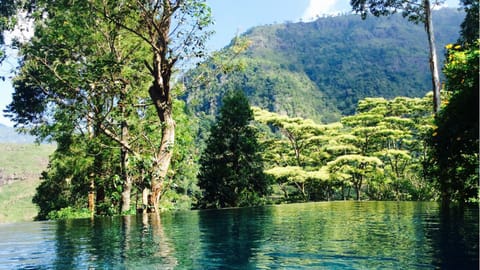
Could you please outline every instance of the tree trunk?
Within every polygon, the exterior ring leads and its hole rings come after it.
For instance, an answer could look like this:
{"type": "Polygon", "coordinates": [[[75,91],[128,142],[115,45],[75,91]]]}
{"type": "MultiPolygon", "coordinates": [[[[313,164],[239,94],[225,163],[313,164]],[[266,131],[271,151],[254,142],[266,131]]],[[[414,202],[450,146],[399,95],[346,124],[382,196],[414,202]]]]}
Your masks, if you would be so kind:
{"type": "Polygon", "coordinates": [[[429,46],[430,56],[430,60],[429,58],[432,79],[433,95],[433,107],[435,115],[437,115],[440,109],[441,99],[440,93],[441,89],[440,79],[439,76],[438,61],[435,44],[434,31],[433,27],[431,7],[430,0],[424,0],[425,18],[425,29],[427,33],[429,46]]]}
{"type": "Polygon", "coordinates": [[[150,190],[147,188],[143,188],[142,193],[142,214],[146,214],[148,211],[149,201],[148,197],[149,199],[150,190]]]}
{"type": "Polygon", "coordinates": [[[128,128],[126,107],[123,103],[125,100],[125,92],[122,92],[121,97],[121,102],[120,102],[122,118],[121,127],[121,140],[123,141],[121,149],[121,172],[123,183],[123,188],[121,196],[121,207],[120,212],[124,213],[130,210],[131,195],[132,185],[132,180],[128,173],[128,139],[129,135],[128,128]]]}
{"type": "Polygon", "coordinates": [[[183,5],[185,1],[171,1],[163,0],[161,6],[162,10],[160,14],[145,12],[142,15],[149,18],[145,20],[147,32],[147,36],[140,35],[140,37],[148,42],[151,47],[153,55],[151,63],[145,62],[146,66],[150,73],[153,79],[152,85],[149,89],[149,94],[155,108],[160,121],[162,138],[160,146],[157,152],[151,182],[151,196],[149,200],[149,210],[153,212],[157,212],[162,189],[170,164],[173,153],[174,140],[175,134],[175,122],[173,119],[173,111],[172,98],[170,94],[170,81],[174,65],[178,58],[173,53],[170,47],[171,24],[174,12],[183,5]]]}
{"type": "Polygon", "coordinates": [[[166,179],[172,156],[173,156],[173,149],[175,137],[175,122],[172,115],[171,110],[167,110],[164,114],[164,119],[162,127],[162,139],[160,148],[157,157],[157,163],[156,174],[152,178],[151,189],[150,206],[153,206],[152,211],[155,212],[158,210],[158,204],[162,190],[165,178],[166,179]]]}
{"type": "Polygon", "coordinates": [[[132,181],[131,177],[129,175],[127,170],[128,162],[128,152],[126,149],[122,148],[121,159],[122,174],[123,184],[123,188],[121,196],[121,213],[124,213],[130,210],[131,199],[132,181]]]}
{"type": "Polygon", "coordinates": [[[355,189],[356,193],[356,200],[359,201],[360,199],[360,187],[356,186],[356,191],[355,189]]]}
{"type": "Polygon", "coordinates": [[[130,198],[132,187],[132,183],[130,178],[128,177],[129,178],[125,179],[124,187],[121,196],[122,202],[121,209],[121,213],[124,213],[129,211],[130,209],[131,198],[130,198]]]}
{"type": "Polygon", "coordinates": [[[361,193],[361,189],[363,180],[363,176],[359,176],[358,180],[356,181],[354,181],[354,183],[356,194],[356,200],[359,201],[360,201],[361,193]]]}
{"type": "MultiPolygon", "coordinates": [[[[156,212],[158,209],[158,202],[160,198],[163,183],[167,175],[173,153],[173,149],[175,138],[175,122],[173,118],[173,108],[171,98],[169,94],[169,83],[170,75],[167,71],[156,77],[156,80],[150,88],[149,93],[155,107],[161,123],[161,133],[162,137],[160,147],[157,153],[154,171],[151,182],[151,196],[149,202],[149,208],[152,212],[156,212]]],[[[157,56],[154,61],[157,65],[161,65],[162,61],[160,56],[157,56]]]]}

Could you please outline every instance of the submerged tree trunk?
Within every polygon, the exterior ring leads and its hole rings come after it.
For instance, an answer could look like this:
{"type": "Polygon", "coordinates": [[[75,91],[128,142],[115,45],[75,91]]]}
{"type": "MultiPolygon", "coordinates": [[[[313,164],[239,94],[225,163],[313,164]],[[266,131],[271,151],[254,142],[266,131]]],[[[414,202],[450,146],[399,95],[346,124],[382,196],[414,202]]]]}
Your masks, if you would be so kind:
{"type": "Polygon", "coordinates": [[[425,18],[425,29],[427,33],[429,46],[430,57],[429,61],[430,65],[432,79],[434,112],[436,116],[440,109],[441,99],[440,92],[441,88],[438,65],[438,61],[435,44],[434,31],[433,27],[431,7],[430,0],[424,0],[425,18]]]}

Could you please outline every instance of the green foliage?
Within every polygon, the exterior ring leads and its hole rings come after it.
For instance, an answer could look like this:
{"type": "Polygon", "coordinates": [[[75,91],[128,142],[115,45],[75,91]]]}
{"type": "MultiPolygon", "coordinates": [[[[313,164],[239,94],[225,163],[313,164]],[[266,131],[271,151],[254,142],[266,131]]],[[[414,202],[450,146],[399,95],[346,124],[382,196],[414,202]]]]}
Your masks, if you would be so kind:
{"type": "Polygon", "coordinates": [[[53,211],[48,214],[47,218],[51,220],[75,219],[78,218],[88,218],[92,216],[92,214],[89,210],[84,208],[82,209],[75,209],[71,207],[66,207],[59,210],[53,211]]]}
{"type": "MultiPolygon", "coordinates": [[[[187,83],[187,91],[184,98],[195,111],[214,115],[220,106],[222,97],[228,90],[243,89],[252,105],[290,117],[299,117],[311,119],[319,123],[337,122],[342,115],[350,115],[354,113],[359,100],[369,97],[383,97],[389,99],[399,96],[414,97],[423,97],[431,87],[431,78],[429,74],[428,53],[425,32],[423,26],[410,24],[399,15],[392,16],[388,18],[368,18],[364,21],[354,15],[320,18],[314,22],[304,23],[289,23],[256,27],[247,31],[242,37],[248,40],[250,45],[246,51],[237,56],[235,61],[244,63],[243,69],[226,75],[220,74],[208,84],[196,88],[187,83]]],[[[442,9],[434,12],[434,19],[438,51],[442,52],[443,45],[453,41],[458,33],[463,14],[453,9],[442,9]]],[[[191,72],[187,79],[197,78],[199,74],[209,73],[217,65],[208,63],[191,72]]]]}
{"type": "MultiPolygon", "coordinates": [[[[5,47],[4,32],[9,31],[14,29],[16,23],[16,19],[17,9],[22,5],[22,1],[14,0],[2,0],[0,3],[0,65],[6,57],[5,52],[5,47]]],[[[5,79],[2,75],[0,78],[5,79]]]]}
{"type": "Polygon", "coordinates": [[[445,0],[432,0],[434,1],[414,0],[409,1],[401,0],[374,1],[366,0],[351,0],[350,2],[352,7],[354,11],[360,14],[362,18],[366,18],[369,13],[376,17],[383,16],[388,16],[399,12],[410,21],[417,23],[425,23],[426,18],[425,11],[426,8],[432,8],[429,6],[425,8],[425,4],[432,2],[432,5],[437,5],[442,4],[445,0]]]}
{"type": "Polygon", "coordinates": [[[286,201],[322,200],[335,198],[340,199],[350,198],[350,187],[356,190],[356,199],[366,198],[371,199],[432,199],[434,194],[426,179],[423,164],[426,160],[426,146],[423,142],[425,137],[432,130],[432,115],[429,109],[428,96],[422,99],[399,97],[392,100],[381,98],[368,98],[360,101],[355,115],[343,117],[340,124],[319,125],[307,119],[291,118],[255,108],[255,121],[268,125],[274,133],[264,129],[261,143],[266,150],[264,156],[267,166],[266,173],[274,177],[286,201]]]}
{"type": "Polygon", "coordinates": [[[57,149],[51,157],[48,169],[42,173],[42,180],[32,201],[39,206],[39,211],[37,219],[43,219],[48,218],[49,213],[70,206],[78,209],[87,207],[87,201],[88,193],[93,190],[96,194],[97,208],[95,213],[105,215],[112,215],[116,213],[120,202],[119,198],[121,190],[121,183],[116,175],[120,174],[120,167],[117,165],[119,156],[114,149],[107,150],[100,148],[103,143],[108,143],[105,137],[101,136],[87,139],[83,136],[76,135],[66,136],[61,140],[57,139],[57,149]]]}
{"type": "Polygon", "coordinates": [[[465,45],[474,44],[479,37],[479,0],[462,0],[460,1],[464,8],[466,14],[465,18],[461,25],[461,35],[458,42],[465,45]]]}
{"type": "Polygon", "coordinates": [[[201,207],[232,207],[252,205],[262,202],[261,198],[269,193],[269,184],[268,179],[263,172],[263,165],[256,136],[256,130],[249,124],[253,119],[253,113],[243,92],[235,91],[224,98],[222,107],[215,123],[211,128],[211,134],[207,141],[207,145],[200,160],[199,186],[203,192],[200,204],[201,207]]]}
{"type": "MultiPolygon", "coordinates": [[[[427,58],[422,41],[423,29],[406,24],[399,16],[360,23],[357,16],[321,18],[314,22],[266,26],[253,28],[185,76],[184,84],[170,85],[176,62],[205,54],[203,48],[211,21],[210,11],[203,0],[189,0],[165,17],[180,25],[173,28],[159,20],[170,10],[165,5],[159,14],[147,13],[149,6],[137,7],[128,1],[88,1],[71,3],[45,0],[36,2],[31,15],[35,20],[35,36],[21,48],[21,66],[14,80],[15,93],[7,112],[21,130],[58,143],[32,202],[39,206],[38,220],[91,216],[87,210],[92,194],[95,200],[95,214],[110,215],[133,212],[142,191],[152,190],[153,200],[161,198],[159,208],[166,210],[189,209],[193,204],[202,207],[230,207],[265,204],[274,178],[276,195],[286,201],[349,199],[352,187],[358,199],[431,199],[437,196],[426,179],[426,165],[430,162],[425,139],[433,128],[428,98],[392,97],[399,96],[422,96],[429,80],[427,58]],[[163,41],[161,33],[171,33],[175,38],[163,41]],[[246,95],[252,104],[270,110],[250,109],[246,95]]],[[[433,136],[437,147],[440,181],[436,182],[443,193],[465,201],[478,193],[478,153],[471,151],[478,142],[478,117],[462,109],[478,107],[478,79],[478,50],[455,48],[449,52],[445,71],[452,97],[438,121],[438,136],[433,136]],[[456,149],[455,163],[439,150],[456,149]]],[[[453,34],[461,13],[441,9],[437,14],[440,43],[445,43],[453,34]]],[[[0,31],[5,24],[9,9],[0,15],[0,31]]],[[[479,3],[464,1],[469,13],[479,3]]],[[[159,5],[178,4],[180,1],[162,1],[159,5]]],[[[381,14],[395,11],[388,7],[377,11],[381,14]]],[[[422,20],[419,14],[411,20],[422,20]]]]}
{"type": "Polygon", "coordinates": [[[198,120],[186,111],[185,102],[177,100],[174,105],[174,117],[176,121],[176,142],[174,150],[174,154],[172,158],[171,171],[165,187],[167,189],[160,203],[161,208],[167,210],[184,210],[191,209],[196,203],[196,199],[200,194],[200,190],[197,184],[197,177],[199,170],[200,149],[195,141],[195,136],[198,131],[198,120]]]}
{"type": "Polygon", "coordinates": [[[470,47],[463,47],[459,45],[449,45],[448,61],[443,68],[447,78],[446,89],[452,92],[451,98],[436,119],[437,129],[432,133],[431,143],[433,147],[433,156],[435,167],[436,182],[442,194],[442,199],[447,203],[451,201],[463,203],[472,200],[478,200],[479,164],[479,84],[479,55],[478,42],[470,47]]]}
{"type": "Polygon", "coordinates": [[[132,192],[140,192],[145,189],[159,189],[155,183],[160,182],[166,193],[184,195],[199,191],[194,182],[198,169],[193,140],[195,125],[190,124],[182,102],[171,106],[179,90],[169,84],[175,62],[188,58],[201,56],[204,52],[204,43],[210,32],[205,30],[211,23],[210,11],[203,0],[167,1],[145,5],[157,13],[152,13],[127,1],[90,1],[79,3],[48,1],[37,1],[30,14],[35,20],[35,36],[21,48],[22,61],[20,70],[14,81],[15,91],[12,102],[7,109],[8,116],[16,122],[16,126],[36,136],[57,142],[59,148],[51,158],[49,168],[43,175],[43,181],[33,201],[40,206],[39,219],[47,218],[49,213],[70,206],[80,209],[94,204],[87,200],[87,195],[94,194],[95,198],[96,214],[111,215],[132,210],[132,192]],[[174,148],[172,135],[171,146],[163,136],[166,127],[164,116],[172,116],[172,110],[179,122],[179,148],[174,148]],[[160,106],[150,88],[152,76],[161,81],[162,95],[161,101],[166,103],[160,106]],[[159,43],[150,43],[146,35],[153,35],[150,40],[156,41],[162,37],[161,30],[176,37],[161,43],[163,53],[158,49],[159,43]],[[158,158],[165,153],[172,154],[174,162],[173,170],[163,169],[169,167],[170,159],[158,158]],[[160,114],[158,109],[166,107],[168,114],[160,114]],[[167,26],[161,16],[169,17],[167,26]],[[155,55],[163,58],[157,63],[155,55]],[[151,20],[145,20],[145,16],[151,16],[151,20]],[[176,24],[170,28],[170,20],[176,24]],[[161,69],[157,74],[153,69],[161,69]]]}

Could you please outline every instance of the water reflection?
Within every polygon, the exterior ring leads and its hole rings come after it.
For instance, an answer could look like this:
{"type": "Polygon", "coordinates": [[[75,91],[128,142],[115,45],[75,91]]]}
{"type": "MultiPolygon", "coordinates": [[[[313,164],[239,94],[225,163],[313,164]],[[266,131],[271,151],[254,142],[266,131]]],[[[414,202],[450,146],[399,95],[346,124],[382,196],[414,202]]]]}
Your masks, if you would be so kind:
{"type": "Polygon", "coordinates": [[[60,221],[56,223],[55,258],[53,268],[60,269],[147,269],[174,269],[178,262],[174,254],[174,249],[164,231],[160,215],[149,215],[129,216],[114,218],[85,219],[60,221]]]}
{"type": "Polygon", "coordinates": [[[0,225],[0,269],[273,269],[309,268],[313,269],[478,269],[478,205],[468,208],[440,208],[436,203],[392,202],[327,202],[226,210],[177,212],[158,215],[145,215],[50,222],[25,223],[10,225],[0,225]]]}
{"type": "Polygon", "coordinates": [[[429,218],[431,222],[427,224],[425,230],[428,238],[431,240],[434,251],[434,258],[432,263],[437,267],[441,269],[479,269],[479,209],[477,204],[464,207],[442,207],[439,215],[433,216],[429,218]]]}
{"type": "Polygon", "coordinates": [[[268,235],[272,233],[270,229],[271,208],[255,208],[233,209],[218,211],[204,211],[200,213],[199,227],[202,233],[202,239],[204,259],[202,264],[215,268],[248,269],[253,269],[257,266],[255,257],[261,253],[261,248],[266,240],[268,242],[268,235]]]}

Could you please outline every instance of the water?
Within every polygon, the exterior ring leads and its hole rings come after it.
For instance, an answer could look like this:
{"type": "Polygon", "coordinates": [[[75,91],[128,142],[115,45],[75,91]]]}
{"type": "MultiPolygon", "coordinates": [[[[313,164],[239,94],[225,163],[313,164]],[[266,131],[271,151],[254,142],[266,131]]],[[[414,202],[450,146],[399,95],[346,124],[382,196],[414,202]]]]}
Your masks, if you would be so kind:
{"type": "Polygon", "coordinates": [[[0,269],[440,269],[479,269],[478,243],[479,237],[478,206],[462,209],[442,209],[435,203],[400,202],[323,202],[254,208],[168,213],[157,216],[153,215],[59,221],[55,222],[37,222],[0,225],[0,269]]]}

